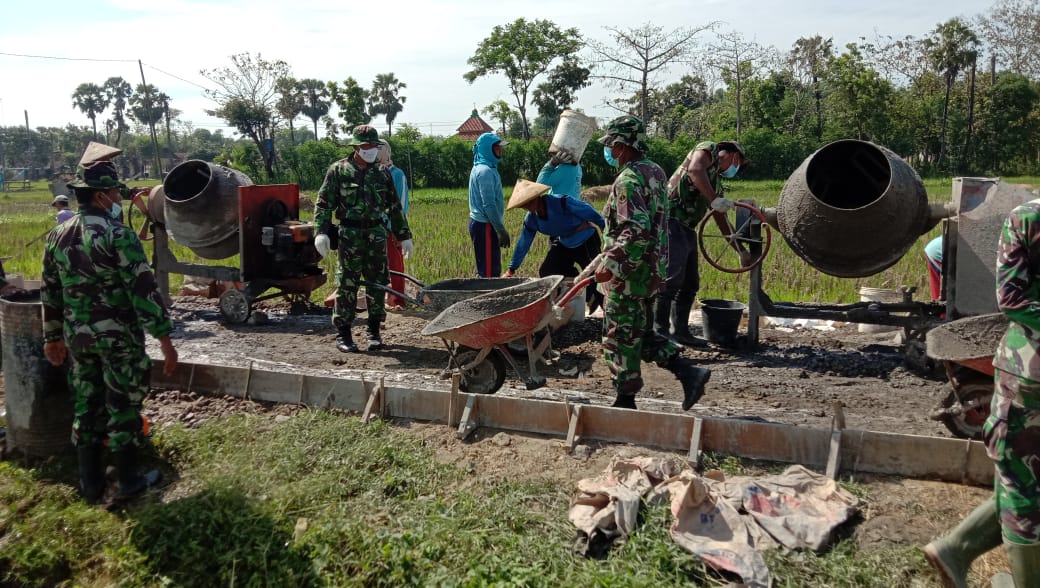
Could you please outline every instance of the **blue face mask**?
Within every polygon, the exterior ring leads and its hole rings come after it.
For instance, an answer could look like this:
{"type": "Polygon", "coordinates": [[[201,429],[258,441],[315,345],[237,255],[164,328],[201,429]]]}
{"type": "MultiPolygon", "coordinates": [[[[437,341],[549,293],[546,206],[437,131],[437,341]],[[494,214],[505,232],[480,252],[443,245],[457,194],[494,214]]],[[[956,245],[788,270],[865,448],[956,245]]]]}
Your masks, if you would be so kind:
{"type": "Polygon", "coordinates": [[[725,178],[733,178],[737,173],[739,169],[739,165],[732,164],[728,168],[720,173],[721,176],[725,178]]]}
{"type": "Polygon", "coordinates": [[[108,211],[110,217],[116,220],[120,220],[122,216],[122,209],[120,204],[113,202],[112,207],[108,211]]]}
{"type": "Polygon", "coordinates": [[[613,167],[617,167],[619,165],[619,161],[612,154],[612,147],[604,146],[603,151],[606,162],[613,167]]]}

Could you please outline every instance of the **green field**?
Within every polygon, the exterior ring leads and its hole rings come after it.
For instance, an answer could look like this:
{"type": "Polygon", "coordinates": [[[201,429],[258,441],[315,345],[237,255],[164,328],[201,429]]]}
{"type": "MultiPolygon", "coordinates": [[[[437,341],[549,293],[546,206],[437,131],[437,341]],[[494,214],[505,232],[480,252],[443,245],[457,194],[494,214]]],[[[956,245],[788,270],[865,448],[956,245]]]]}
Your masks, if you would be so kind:
{"type": "MultiPolygon", "coordinates": [[[[763,289],[775,300],[815,302],[850,302],[858,300],[859,287],[888,288],[917,287],[917,299],[927,299],[927,275],[922,247],[941,230],[937,226],[926,236],[922,236],[899,262],[884,272],[861,279],[836,278],[817,271],[795,255],[775,230],[772,249],[763,264],[763,289]]],[[[466,190],[414,190],[411,199],[410,223],[415,237],[415,257],[406,263],[406,271],[426,283],[448,278],[475,276],[475,267],[467,230],[468,212],[466,190]]],[[[0,194],[0,257],[11,258],[3,263],[7,272],[35,279],[40,278],[43,239],[33,240],[53,226],[53,211],[49,206],[51,195],[44,182],[36,182],[30,191],[0,194]]],[[[730,274],[718,271],[701,261],[701,297],[746,300],[748,296],[748,274],[730,274]]],[[[735,199],[752,199],[764,207],[776,206],[782,186],[782,181],[736,181],[729,186],[727,195],[735,199]]],[[[548,246],[547,238],[539,235],[521,269],[521,275],[535,275],[548,246]]],[[[951,179],[925,181],[930,202],[937,203],[950,201],[951,179]]],[[[200,259],[186,248],[175,245],[174,252],[182,262],[237,266],[237,257],[216,262],[200,259]]],[[[508,211],[506,221],[515,242],[523,217],[523,211],[508,211]]],[[[323,299],[333,286],[329,283],[312,295],[315,300],[323,299]]],[[[1040,178],[1010,178],[1006,180],[1036,185],[1040,178]]],[[[171,277],[171,289],[177,293],[183,279],[176,275],[171,277]]],[[[326,272],[334,273],[334,263],[331,256],[323,262],[326,272]]],[[[503,251],[504,265],[508,262],[511,250],[503,251]]],[[[603,201],[592,203],[601,208],[603,201]]],[[[308,211],[302,220],[310,220],[308,211]]],[[[312,200],[314,193],[304,194],[312,200]]]]}

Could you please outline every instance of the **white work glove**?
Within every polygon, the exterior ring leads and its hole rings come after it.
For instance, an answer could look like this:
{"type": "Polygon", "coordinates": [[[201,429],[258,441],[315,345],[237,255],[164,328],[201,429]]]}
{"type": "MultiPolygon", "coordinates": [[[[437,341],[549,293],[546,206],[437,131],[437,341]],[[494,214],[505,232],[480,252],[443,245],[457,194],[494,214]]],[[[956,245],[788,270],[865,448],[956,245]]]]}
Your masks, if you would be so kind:
{"type": "Polygon", "coordinates": [[[314,245],[316,250],[322,258],[326,257],[330,250],[330,240],[327,234],[320,234],[315,238],[314,245]]]}
{"type": "Polygon", "coordinates": [[[716,212],[725,213],[736,207],[735,202],[725,197],[717,197],[710,202],[711,209],[716,212]]]}
{"type": "Polygon", "coordinates": [[[414,251],[413,239],[408,239],[401,242],[401,246],[402,254],[403,259],[410,259],[414,251]]]}

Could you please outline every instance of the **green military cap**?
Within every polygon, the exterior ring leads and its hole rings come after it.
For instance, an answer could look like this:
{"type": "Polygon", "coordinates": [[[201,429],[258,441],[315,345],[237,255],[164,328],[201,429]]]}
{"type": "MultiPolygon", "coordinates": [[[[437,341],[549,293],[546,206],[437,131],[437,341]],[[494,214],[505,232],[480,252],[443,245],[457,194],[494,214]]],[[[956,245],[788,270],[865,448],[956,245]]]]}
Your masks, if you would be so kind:
{"type": "Polygon", "coordinates": [[[616,142],[628,145],[639,151],[644,153],[648,151],[648,146],[645,142],[646,127],[643,121],[633,115],[623,115],[612,120],[608,123],[605,135],[599,139],[600,143],[606,146],[613,146],[616,142]]]}
{"type": "Polygon", "coordinates": [[[353,130],[353,137],[349,144],[353,146],[364,144],[381,144],[382,142],[379,137],[377,129],[375,127],[368,125],[358,125],[353,130]]]}
{"type": "Polygon", "coordinates": [[[125,187],[125,184],[119,180],[118,173],[114,164],[110,161],[99,161],[91,163],[83,164],[78,166],[75,180],[66,185],[70,188],[91,188],[99,190],[108,190],[115,187],[125,187]]]}
{"type": "Polygon", "coordinates": [[[730,141],[721,141],[717,143],[717,148],[721,150],[734,151],[738,152],[743,160],[747,160],[747,156],[744,147],[738,141],[730,141]]]}

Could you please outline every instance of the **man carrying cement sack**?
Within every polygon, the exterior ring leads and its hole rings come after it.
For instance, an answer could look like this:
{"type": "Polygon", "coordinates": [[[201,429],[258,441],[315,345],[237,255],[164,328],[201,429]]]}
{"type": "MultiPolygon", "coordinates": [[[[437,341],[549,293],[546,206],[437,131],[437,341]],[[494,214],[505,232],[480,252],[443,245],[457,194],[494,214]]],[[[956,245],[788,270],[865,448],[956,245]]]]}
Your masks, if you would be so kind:
{"type": "Polygon", "coordinates": [[[143,399],[148,392],[151,362],[145,350],[144,331],[158,339],[164,360],[163,373],[172,374],[177,364],[177,353],[169,337],[174,328],[138,236],[118,220],[125,186],[119,179],[115,166],[109,160],[81,162],[75,181],[68,184],[80,205],[77,215],[52,229],[46,241],[43,262],[41,298],[43,308],[44,354],[51,365],[60,366],[70,357],[69,386],[76,393],[72,436],[78,452],[81,496],[92,504],[103,496],[105,484],[103,454],[107,445],[119,482],[117,500],[129,499],[162,480],[159,470],[138,473],[138,448],[142,441],[144,425],[140,412],[143,399]]]}
{"type": "Polygon", "coordinates": [[[995,495],[975,509],[947,536],[928,544],[924,549],[927,559],[939,572],[945,587],[967,587],[967,571],[977,557],[1003,543],[1011,563],[1012,579],[1001,573],[993,578],[993,587],[1040,587],[1040,278],[1037,261],[1040,257],[1040,200],[1032,200],[1013,209],[1002,227],[997,253],[997,299],[999,310],[1011,320],[994,356],[995,384],[990,415],[984,426],[984,437],[988,454],[995,462],[995,495]]]}
{"type": "Polygon", "coordinates": [[[667,278],[664,290],[657,300],[654,315],[655,329],[664,336],[673,336],[683,345],[704,346],[706,342],[693,336],[689,329],[690,315],[699,286],[697,227],[709,209],[723,213],[735,207],[733,202],[721,196],[721,178],[733,178],[745,161],[745,151],[739,143],[732,141],[716,143],[706,141],[697,144],[668,181],[668,197],[671,203],[667,227],[669,242],[667,278]]]}
{"type": "MultiPolygon", "coordinates": [[[[332,164],[327,171],[315,205],[315,223],[319,233],[315,240],[315,248],[323,258],[333,249],[331,235],[336,235],[338,243],[337,286],[332,322],[337,328],[336,348],[343,353],[358,352],[358,347],[353,341],[351,328],[357,313],[357,295],[361,278],[379,284],[387,284],[389,280],[387,253],[387,234],[391,232],[401,241],[403,259],[409,259],[413,252],[412,235],[389,171],[380,168],[376,162],[382,142],[375,127],[361,124],[353,129],[352,145],[355,149],[353,154],[332,164]],[[332,223],[333,215],[339,222],[338,228],[332,223]],[[383,218],[389,218],[389,230],[383,218]]],[[[386,315],[384,290],[372,289],[368,306],[368,351],[375,351],[383,348],[380,330],[386,315]]]]}
{"type": "Polygon", "coordinates": [[[557,151],[551,155],[550,159],[542,168],[536,180],[540,184],[544,184],[550,187],[550,192],[554,194],[570,196],[580,200],[581,191],[582,168],[571,154],[561,151],[557,151]]]}
{"type": "Polygon", "coordinates": [[[605,295],[603,330],[604,353],[612,374],[616,394],[615,407],[636,409],[635,396],[642,387],[641,360],[652,361],[672,372],[682,384],[684,392],[683,409],[688,410],[702,396],[711,371],[695,366],[692,361],[679,355],[680,348],[674,341],[653,331],[651,302],[665,286],[668,242],[666,219],[668,210],[667,177],[662,168],[646,157],[645,126],[640,119],[627,115],[612,120],[600,142],[604,147],[604,157],[610,165],[622,168],[612,186],[603,214],[605,222],[603,259],[594,277],[605,295]]]}
{"type": "MultiPolygon", "coordinates": [[[[521,179],[517,182],[507,206],[507,210],[521,208],[527,211],[521,232],[505,276],[512,278],[523,262],[537,233],[543,233],[550,237],[550,248],[538,271],[538,276],[561,275],[574,278],[600,253],[601,243],[596,227],[605,228],[604,218],[589,204],[575,197],[553,193],[548,185],[521,179]]],[[[588,299],[595,299],[594,306],[602,305],[602,296],[591,289],[588,299]]]]}

